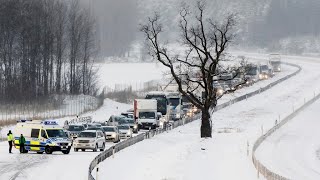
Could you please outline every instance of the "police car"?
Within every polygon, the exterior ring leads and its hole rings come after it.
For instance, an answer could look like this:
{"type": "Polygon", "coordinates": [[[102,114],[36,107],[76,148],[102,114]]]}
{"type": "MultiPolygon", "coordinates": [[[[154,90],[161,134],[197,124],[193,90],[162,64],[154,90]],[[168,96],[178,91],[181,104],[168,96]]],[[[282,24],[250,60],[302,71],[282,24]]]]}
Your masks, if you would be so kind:
{"type": "Polygon", "coordinates": [[[62,151],[63,154],[69,154],[72,144],[72,142],[64,131],[62,127],[60,127],[56,121],[48,120],[20,120],[17,124],[14,131],[15,139],[15,147],[19,150],[19,138],[22,133],[26,140],[25,147],[26,151],[34,151],[40,154],[44,153],[48,154],[52,154],[52,152],[57,151],[62,151]]]}

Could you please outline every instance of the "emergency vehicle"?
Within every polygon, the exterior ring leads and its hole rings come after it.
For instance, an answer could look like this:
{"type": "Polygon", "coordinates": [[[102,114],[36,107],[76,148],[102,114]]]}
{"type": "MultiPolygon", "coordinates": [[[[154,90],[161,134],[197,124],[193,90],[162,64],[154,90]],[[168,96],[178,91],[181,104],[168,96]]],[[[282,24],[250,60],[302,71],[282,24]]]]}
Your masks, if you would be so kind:
{"type": "Polygon", "coordinates": [[[49,120],[20,120],[17,124],[14,131],[15,141],[14,143],[16,148],[19,149],[20,148],[19,143],[19,138],[22,133],[26,140],[25,147],[26,151],[34,151],[40,154],[44,153],[48,154],[52,154],[52,152],[57,151],[62,151],[63,154],[69,154],[72,145],[72,141],[68,137],[61,126],[55,121],[49,120]]]}

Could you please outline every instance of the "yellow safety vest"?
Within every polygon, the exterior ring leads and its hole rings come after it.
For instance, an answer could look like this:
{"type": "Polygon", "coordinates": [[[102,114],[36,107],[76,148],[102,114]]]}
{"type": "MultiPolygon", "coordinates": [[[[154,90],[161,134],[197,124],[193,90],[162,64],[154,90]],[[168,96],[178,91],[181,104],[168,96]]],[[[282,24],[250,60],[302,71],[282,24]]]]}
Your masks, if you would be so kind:
{"type": "Polygon", "coordinates": [[[11,134],[10,133],[7,137],[8,141],[13,141],[13,135],[11,134]]]}

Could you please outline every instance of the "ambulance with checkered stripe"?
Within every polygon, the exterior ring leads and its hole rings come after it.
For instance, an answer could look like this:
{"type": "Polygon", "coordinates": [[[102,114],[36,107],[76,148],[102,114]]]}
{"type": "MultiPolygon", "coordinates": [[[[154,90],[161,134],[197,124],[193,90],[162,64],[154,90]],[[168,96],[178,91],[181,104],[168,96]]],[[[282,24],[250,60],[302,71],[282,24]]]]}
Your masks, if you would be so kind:
{"type": "Polygon", "coordinates": [[[19,138],[22,133],[26,140],[25,147],[26,151],[33,151],[39,154],[45,153],[47,154],[51,154],[55,151],[60,151],[64,154],[69,154],[72,145],[72,141],[67,135],[64,131],[62,127],[55,121],[49,120],[22,120],[18,121],[14,131],[15,141],[15,146],[18,150],[20,148],[19,143],[19,138]]]}

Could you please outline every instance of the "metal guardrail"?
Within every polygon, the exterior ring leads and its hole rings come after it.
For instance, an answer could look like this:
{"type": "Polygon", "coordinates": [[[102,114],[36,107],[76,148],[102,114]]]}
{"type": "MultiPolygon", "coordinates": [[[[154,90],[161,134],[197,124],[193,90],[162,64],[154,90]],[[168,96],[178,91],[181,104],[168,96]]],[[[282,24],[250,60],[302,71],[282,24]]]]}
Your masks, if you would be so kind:
{"type": "MultiPolygon", "coordinates": [[[[99,154],[95,159],[93,159],[89,166],[88,177],[89,180],[95,180],[91,173],[99,163],[100,163],[109,157],[125,148],[144,140],[144,139],[148,139],[158,134],[160,134],[169,130],[171,130],[180,126],[191,122],[197,119],[200,119],[201,115],[201,113],[194,115],[193,117],[182,120],[176,121],[169,126],[168,126],[163,129],[158,128],[154,130],[150,130],[147,132],[134,137],[128,139],[119,143],[112,147],[99,154]]],[[[219,105],[215,107],[214,112],[218,111],[235,103],[246,99],[261,93],[286,80],[296,75],[302,70],[300,66],[294,64],[288,63],[281,63],[298,68],[298,70],[293,73],[282,78],[276,81],[271,83],[266,86],[259,89],[255,91],[251,92],[219,105]]]]}
{"type": "Polygon", "coordinates": [[[293,119],[301,112],[320,98],[320,94],[316,95],[318,96],[315,96],[310,100],[297,109],[292,113],[286,117],[279,123],[272,128],[256,140],[253,147],[252,152],[252,159],[253,163],[256,168],[258,172],[258,177],[260,172],[267,180],[289,180],[289,178],[283,176],[275,173],[273,172],[264,165],[255,157],[255,153],[258,148],[263,142],[265,140],[270,136],[284,125],[293,119]]]}

